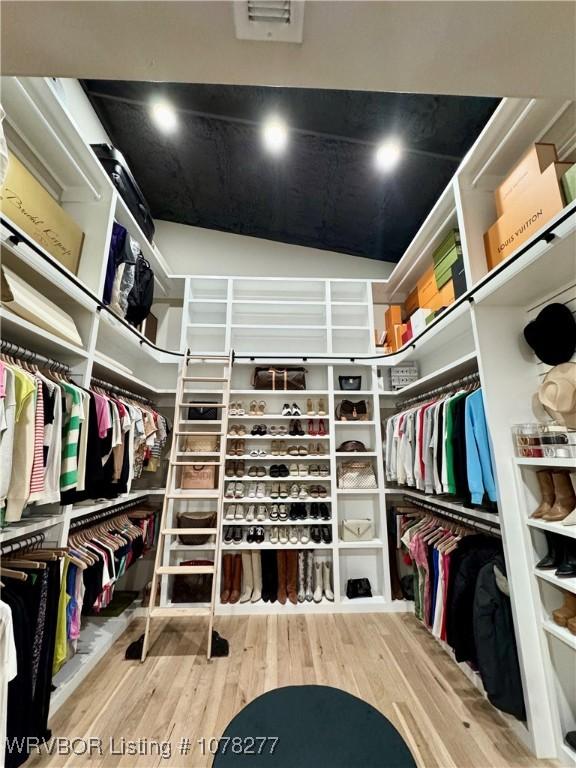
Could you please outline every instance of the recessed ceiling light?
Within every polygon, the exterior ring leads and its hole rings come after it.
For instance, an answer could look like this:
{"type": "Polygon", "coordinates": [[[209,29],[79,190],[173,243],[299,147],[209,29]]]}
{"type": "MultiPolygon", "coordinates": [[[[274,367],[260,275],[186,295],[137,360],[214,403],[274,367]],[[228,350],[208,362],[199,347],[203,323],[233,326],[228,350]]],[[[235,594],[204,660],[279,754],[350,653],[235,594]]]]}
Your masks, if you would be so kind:
{"type": "Polygon", "coordinates": [[[377,169],[384,172],[388,172],[394,169],[399,163],[402,153],[402,147],[399,141],[395,139],[388,139],[379,144],[376,150],[375,158],[375,162],[377,169]]]}
{"type": "Polygon", "coordinates": [[[288,129],[286,123],[281,119],[277,117],[271,117],[266,120],[263,126],[262,137],[265,148],[270,152],[274,154],[281,154],[285,149],[288,142],[288,129]]]}
{"type": "Polygon", "coordinates": [[[167,133],[173,132],[177,128],[178,122],[176,112],[172,105],[165,101],[157,101],[152,104],[151,111],[152,118],[158,128],[167,133]]]}

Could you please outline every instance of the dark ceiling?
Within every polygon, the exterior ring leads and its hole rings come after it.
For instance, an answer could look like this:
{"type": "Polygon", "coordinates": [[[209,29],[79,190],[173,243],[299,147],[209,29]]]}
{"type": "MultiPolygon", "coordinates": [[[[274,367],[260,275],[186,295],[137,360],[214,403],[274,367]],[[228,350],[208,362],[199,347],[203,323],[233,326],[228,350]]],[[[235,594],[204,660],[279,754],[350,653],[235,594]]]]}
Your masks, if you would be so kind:
{"type": "Polygon", "coordinates": [[[398,260],[498,104],[499,99],[285,88],[85,80],[82,84],[115,146],[123,152],[150,206],[153,218],[394,262],[398,260]],[[260,132],[263,120],[271,114],[281,115],[291,128],[288,149],[282,156],[272,156],[262,148],[260,132]],[[399,138],[406,150],[396,170],[386,175],[376,170],[373,159],[376,144],[391,135],[399,138]],[[161,95],[178,109],[179,128],[173,134],[162,134],[148,116],[150,102],[161,95]]]}

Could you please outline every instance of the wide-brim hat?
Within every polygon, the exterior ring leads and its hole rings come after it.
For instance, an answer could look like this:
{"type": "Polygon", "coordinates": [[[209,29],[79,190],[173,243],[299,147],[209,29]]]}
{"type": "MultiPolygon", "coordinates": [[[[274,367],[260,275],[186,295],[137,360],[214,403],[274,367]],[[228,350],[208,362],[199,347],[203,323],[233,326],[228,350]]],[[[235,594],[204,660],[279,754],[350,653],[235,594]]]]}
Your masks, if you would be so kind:
{"type": "Polygon", "coordinates": [[[561,303],[552,303],[543,308],[537,317],[524,328],[524,337],[539,359],[546,364],[556,366],[570,361],[576,350],[576,321],[570,309],[561,303]]]}
{"type": "Polygon", "coordinates": [[[539,414],[537,405],[535,410],[537,415],[541,415],[541,409],[558,423],[570,428],[576,429],[576,363],[565,363],[556,366],[548,372],[538,390],[537,399],[540,410],[539,414]]]}

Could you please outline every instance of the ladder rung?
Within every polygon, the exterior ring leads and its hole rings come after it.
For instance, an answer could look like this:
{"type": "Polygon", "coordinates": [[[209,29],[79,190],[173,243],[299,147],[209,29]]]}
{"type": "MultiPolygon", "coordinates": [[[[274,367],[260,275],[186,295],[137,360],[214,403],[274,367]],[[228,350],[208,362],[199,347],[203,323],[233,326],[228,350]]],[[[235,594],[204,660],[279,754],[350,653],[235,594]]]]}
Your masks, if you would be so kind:
{"type": "Polygon", "coordinates": [[[220,451],[178,451],[177,449],[176,453],[180,456],[220,456],[220,451]]]}
{"type": "Polygon", "coordinates": [[[174,493],[166,494],[166,498],[170,499],[181,500],[197,499],[214,498],[219,498],[219,492],[216,488],[215,490],[210,490],[198,491],[195,493],[174,493]]]}
{"type": "Polygon", "coordinates": [[[183,382],[184,381],[207,382],[225,382],[229,380],[224,377],[182,377],[183,382]]]}
{"type": "Polygon", "coordinates": [[[161,531],[162,535],[196,535],[194,534],[203,535],[215,535],[218,529],[214,528],[166,528],[161,531]]]}
{"type": "Polygon", "coordinates": [[[204,574],[212,574],[216,571],[214,566],[206,566],[159,566],[156,570],[157,574],[181,575],[204,574]]]}
{"type": "Polygon", "coordinates": [[[221,462],[207,461],[201,460],[184,462],[174,461],[170,463],[174,466],[195,466],[199,465],[206,466],[220,466],[221,462]]]}
{"type": "Polygon", "coordinates": [[[155,607],[150,610],[150,616],[153,618],[160,618],[164,617],[169,618],[173,617],[176,618],[180,616],[184,617],[201,616],[205,616],[210,615],[210,607],[201,606],[197,607],[175,607],[155,607]]]}
{"type": "Polygon", "coordinates": [[[186,364],[189,365],[195,361],[201,361],[224,360],[229,362],[229,355],[189,355],[186,359],[186,364]]]}

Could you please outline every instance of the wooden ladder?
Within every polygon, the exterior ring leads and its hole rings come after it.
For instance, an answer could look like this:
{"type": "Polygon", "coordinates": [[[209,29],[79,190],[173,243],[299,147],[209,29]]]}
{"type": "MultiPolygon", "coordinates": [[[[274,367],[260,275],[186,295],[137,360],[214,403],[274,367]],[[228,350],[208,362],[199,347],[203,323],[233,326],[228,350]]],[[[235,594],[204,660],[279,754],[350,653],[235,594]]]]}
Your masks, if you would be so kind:
{"type": "MultiPolygon", "coordinates": [[[[211,659],[213,624],[219,570],[221,559],[221,521],[223,513],[223,503],[228,424],[228,411],[233,354],[216,356],[204,355],[192,355],[187,352],[178,379],[176,394],[173,437],[157,548],[142,650],[141,661],[145,661],[149,648],[152,618],[208,616],[207,660],[211,659]],[[170,605],[155,606],[159,582],[171,575],[212,574],[211,600],[209,606],[186,607],[170,605]],[[166,565],[165,550],[172,536],[187,535],[210,535],[215,537],[213,565],[188,566],[184,565],[166,565]],[[201,500],[214,499],[218,502],[215,528],[175,528],[172,523],[174,502],[180,500],[201,500]],[[214,489],[181,491],[175,486],[179,467],[201,464],[218,467],[218,487],[214,489]],[[221,400],[209,405],[220,410],[219,431],[206,431],[201,424],[185,430],[187,409],[192,406],[206,406],[206,402],[184,399],[190,395],[202,394],[207,396],[213,392],[221,396],[221,400]],[[218,460],[208,461],[201,457],[207,453],[196,453],[196,460],[188,453],[184,462],[177,458],[187,453],[179,450],[179,441],[182,436],[211,436],[219,438],[218,460]],[[190,365],[215,365],[223,367],[222,376],[190,376],[190,365]],[[220,382],[223,386],[217,390],[204,390],[186,391],[186,382],[206,383],[220,382]]],[[[206,425],[214,422],[207,420],[206,425]]]]}

